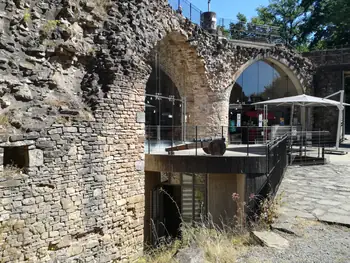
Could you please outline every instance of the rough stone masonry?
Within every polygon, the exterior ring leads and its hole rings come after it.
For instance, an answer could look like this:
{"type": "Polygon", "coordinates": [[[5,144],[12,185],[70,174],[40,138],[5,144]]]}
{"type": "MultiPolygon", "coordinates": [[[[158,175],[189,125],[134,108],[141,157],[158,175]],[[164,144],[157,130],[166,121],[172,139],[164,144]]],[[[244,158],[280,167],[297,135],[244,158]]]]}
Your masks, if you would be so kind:
{"type": "Polygon", "coordinates": [[[171,10],[166,0],[95,0],[50,0],[44,1],[26,0],[0,0],[0,125],[1,129],[0,152],[0,262],[128,262],[143,251],[144,181],[143,163],[144,157],[144,123],[138,121],[137,115],[144,112],[144,97],[146,84],[157,53],[162,67],[177,86],[181,95],[188,97],[189,124],[213,127],[227,124],[229,93],[239,72],[256,60],[269,58],[287,67],[306,92],[311,89],[313,67],[311,63],[293,51],[282,46],[270,46],[260,47],[228,41],[209,34],[171,10]],[[10,167],[17,164],[22,169],[10,167]]]}

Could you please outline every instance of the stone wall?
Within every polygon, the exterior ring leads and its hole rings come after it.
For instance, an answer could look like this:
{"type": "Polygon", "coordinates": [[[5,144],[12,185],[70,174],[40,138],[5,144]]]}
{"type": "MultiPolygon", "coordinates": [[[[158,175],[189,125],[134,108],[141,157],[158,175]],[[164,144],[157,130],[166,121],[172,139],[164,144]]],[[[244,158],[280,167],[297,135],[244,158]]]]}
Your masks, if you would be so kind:
{"type": "Polygon", "coordinates": [[[113,137],[107,134],[97,122],[81,123],[77,124],[56,124],[51,128],[39,133],[29,133],[24,135],[4,136],[0,145],[0,159],[7,147],[28,146],[29,158],[29,166],[23,171],[5,169],[0,180],[1,200],[0,220],[7,231],[4,234],[0,258],[5,262],[20,262],[28,260],[34,262],[53,262],[54,258],[61,262],[74,262],[79,259],[89,262],[108,262],[125,259],[142,250],[144,198],[143,193],[143,171],[136,170],[133,154],[138,155],[143,154],[142,149],[134,147],[134,140],[120,134],[120,138],[124,143],[116,143],[113,137]]]}
{"type": "MultiPolygon", "coordinates": [[[[325,97],[343,89],[343,71],[350,71],[350,49],[340,49],[336,50],[317,51],[302,54],[313,61],[317,69],[314,78],[314,95],[320,97],[325,97]]],[[[338,118],[339,110],[335,107],[331,107],[327,108],[322,108],[314,109],[314,129],[318,130],[319,129],[330,131],[332,135],[332,139],[335,141],[336,137],[338,118]]],[[[339,101],[340,99],[340,95],[329,98],[339,101]]]]}
{"type": "Polygon", "coordinates": [[[275,59],[290,69],[305,89],[309,88],[312,65],[293,51],[282,47],[248,47],[208,34],[170,9],[166,0],[68,1],[25,1],[0,0],[0,23],[2,30],[0,37],[0,80],[1,124],[0,165],[8,147],[25,146],[28,151],[28,163],[24,170],[2,168],[0,179],[0,222],[1,226],[0,253],[1,260],[5,262],[76,262],[79,258],[85,262],[126,262],[143,251],[144,183],[144,125],[142,118],[146,83],[150,74],[155,52],[161,54],[162,67],[182,93],[189,97],[188,110],[191,114],[190,124],[208,126],[207,134],[211,134],[218,126],[227,125],[229,97],[230,89],[238,77],[236,73],[257,59],[275,59]]]}

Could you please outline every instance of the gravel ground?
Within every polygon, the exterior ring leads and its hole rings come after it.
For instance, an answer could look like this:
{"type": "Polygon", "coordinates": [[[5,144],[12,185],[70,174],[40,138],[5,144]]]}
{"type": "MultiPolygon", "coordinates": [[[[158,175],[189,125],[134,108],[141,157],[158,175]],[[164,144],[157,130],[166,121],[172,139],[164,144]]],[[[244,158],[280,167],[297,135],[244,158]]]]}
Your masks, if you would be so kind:
{"type": "Polygon", "coordinates": [[[275,263],[291,262],[300,263],[350,263],[350,228],[325,224],[315,221],[303,219],[298,219],[297,222],[298,232],[302,236],[296,236],[278,231],[274,231],[289,241],[289,248],[282,250],[277,250],[277,249],[252,245],[247,252],[242,255],[237,262],[242,263],[254,263],[258,262],[275,263]]]}

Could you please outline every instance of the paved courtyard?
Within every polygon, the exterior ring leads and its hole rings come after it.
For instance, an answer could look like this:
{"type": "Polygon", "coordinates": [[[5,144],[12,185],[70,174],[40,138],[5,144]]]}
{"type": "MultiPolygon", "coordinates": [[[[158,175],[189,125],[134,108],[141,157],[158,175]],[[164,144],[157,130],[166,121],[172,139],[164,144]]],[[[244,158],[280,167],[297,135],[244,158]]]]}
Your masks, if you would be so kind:
{"type": "Polygon", "coordinates": [[[281,208],[282,218],[287,217],[289,218],[297,216],[302,218],[315,219],[322,221],[326,221],[342,224],[350,224],[350,161],[345,161],[348,156],[330,156],[330,164],[319,166],[306,166],[302,167],[294,166],[289,167],[282,182],[278,193],[282,195],[282,206],[281,208]]]}
{"type": "Polygon", "coordinates": [[[279,263],[283,262],[290,263],[328,263],[332,262],[343,263],[350,263],[350,154],[341,156],[333,155],[328,156],[330,163],[326,165],[318,166],[306,166],[302,167],[294,166],[289,167],[279,189],[279,194],[282,194],[282,203],[280,209],[280,215],[275,224],[272,225],[273,232],[285,239],[289,246],[283,250],[269,247],[252,246],[243,254],[237,262],[244,263],[279,263]],[[333,225],[326,223],[336,223],[333,225]]]}

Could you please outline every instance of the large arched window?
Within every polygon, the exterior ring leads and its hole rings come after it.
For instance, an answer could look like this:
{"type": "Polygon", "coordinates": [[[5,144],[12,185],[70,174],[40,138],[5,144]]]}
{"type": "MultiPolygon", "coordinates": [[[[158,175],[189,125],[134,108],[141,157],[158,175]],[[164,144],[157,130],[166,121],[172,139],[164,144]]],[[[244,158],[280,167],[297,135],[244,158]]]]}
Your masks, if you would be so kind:
{"type": "MultiPolygon", "coordinates": [[[[259,115],[260,111],[257,107],[250,105],[253,103],[282,97],[298,95],[297,89],[287,74],[277,65],[270,61],[266,60],[261,60],[253,63],[242,72],[236,81],[231,91],[230,98],[230,104],[229,119],[231,123],[235,124],[240,121],[241,126],[259,126],[259,115]],[[237,120],[237,114],[239,115],[237,120]]],[[[268,122],[268,126],[278,124],[288,125],[290,121],[290,109],[281,107],[269,107],[268,122]]]]}

